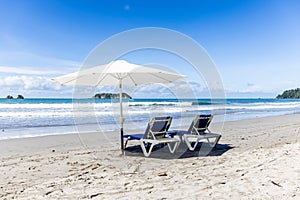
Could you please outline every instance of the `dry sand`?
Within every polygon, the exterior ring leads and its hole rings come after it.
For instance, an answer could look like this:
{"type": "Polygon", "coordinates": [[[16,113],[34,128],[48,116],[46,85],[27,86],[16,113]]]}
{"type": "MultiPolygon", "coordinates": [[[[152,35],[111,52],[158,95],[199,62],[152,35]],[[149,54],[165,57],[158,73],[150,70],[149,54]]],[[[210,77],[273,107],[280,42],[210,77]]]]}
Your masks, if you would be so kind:
{"type": "MultiPolygon", "coordinates": [[[[154,199],[181,199],[185,198],[194,199],[300,199],[300,114],[290,115],[252,119],[225,123],[219,145],[206,156],[199,156],[198,152],[188,152],[182,144],[177,154],[170,156],[168,152],[158,150],[149,158],[143,157],[138,148],[133,148],[122,155],[119,149],[118,133],[96,133],[53,136],[0,141],[0,199],[154,199]]],[[[213,123],[211,129],[216,128],[222,124],[213,123]]]]}

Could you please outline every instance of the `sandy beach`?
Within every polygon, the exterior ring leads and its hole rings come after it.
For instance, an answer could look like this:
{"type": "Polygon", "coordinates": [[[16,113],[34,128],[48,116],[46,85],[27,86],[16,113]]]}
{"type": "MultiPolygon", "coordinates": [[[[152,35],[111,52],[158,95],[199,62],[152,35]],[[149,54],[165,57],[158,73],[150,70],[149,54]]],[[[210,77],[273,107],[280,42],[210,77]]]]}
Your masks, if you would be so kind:
{"type": "MultiPolygon", "coordinates": [[[[151,158],[145,158],[136,147],[121,155],[118,133],[96,133],[60,135],[0,141],[0,154],[1,158],[0,167],[0,199],[181,199],[185,198],[194,199],[299,199],[300,195],[300,142],[300,114],[294,114],[229,122],[225,122],[219,145],[206,156],[199,156],[197,152],[181,152],[172,158],[159,158],[155,152],[151,158]]],[[[223,125],[216,123],[211,123],[212,131],[223,125]]]]}

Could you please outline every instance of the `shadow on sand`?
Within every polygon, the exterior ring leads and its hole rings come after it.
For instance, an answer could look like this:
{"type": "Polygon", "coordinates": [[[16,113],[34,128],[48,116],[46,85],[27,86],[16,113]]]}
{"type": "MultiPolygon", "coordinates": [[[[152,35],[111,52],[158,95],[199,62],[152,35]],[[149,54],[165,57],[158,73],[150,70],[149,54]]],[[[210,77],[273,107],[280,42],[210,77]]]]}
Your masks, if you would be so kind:
{"type": "MultiPolygon", "coordinates": [[[[206,143],[199,143],[195,150],[196,151],[190,151],[185,144],[180,144],[177,150],[174,154],[171,154],[167,145],[156,145],[152,151],[151,155],[149,156],[150,158],[169,159],[179,159],[195,157],[214,156],[220,156],[226,152],[235,147],[233,147],[228,144],[218,144],[213,148],[212,148],[206,143]]],[[[144,155],[139,145],[135,145],[137,146],[132,146],[125,148],[127,149],[123,151],[124,156],[144,157],[144,155]]]]}

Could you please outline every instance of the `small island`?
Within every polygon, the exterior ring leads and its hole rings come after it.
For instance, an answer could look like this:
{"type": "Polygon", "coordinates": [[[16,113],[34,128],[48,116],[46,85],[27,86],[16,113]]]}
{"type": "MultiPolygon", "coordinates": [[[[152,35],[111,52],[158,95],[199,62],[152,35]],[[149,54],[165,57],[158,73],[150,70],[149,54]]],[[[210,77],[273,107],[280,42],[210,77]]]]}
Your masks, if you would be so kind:
{"type": "MultiPolygon", "coordinates": [[[[115,99],[119,98],[119,93],[97,93],[99,94],[95,94],[93,97],[93,98],[104,99],[115,99]]],[[[122,93],[122,97],[125,99],[131,99],[133,98],[126,93],[122,93]]]]}
{"type": "Polygon", "coordinates": [[[282,99],[299,99],[300,97],[300,88],[295,89],[286,90],[281,94],[277,95],[277,97],[275,98],[282,99]]]}
{"type": "Polygon", "coordinates": [[[17,99],[24,99],[24,96],[23,95],[19,95],[18,94],[17,99]]]}
{"type": "MultiPolygon", "coordinates": [[[[11,95],[8,95],[7,94],[6,99],[12,99],[15,98],[11,95]]],[[[24,99],[24,96],[19,94],[17,97],[17,99],[24,99]]]]}

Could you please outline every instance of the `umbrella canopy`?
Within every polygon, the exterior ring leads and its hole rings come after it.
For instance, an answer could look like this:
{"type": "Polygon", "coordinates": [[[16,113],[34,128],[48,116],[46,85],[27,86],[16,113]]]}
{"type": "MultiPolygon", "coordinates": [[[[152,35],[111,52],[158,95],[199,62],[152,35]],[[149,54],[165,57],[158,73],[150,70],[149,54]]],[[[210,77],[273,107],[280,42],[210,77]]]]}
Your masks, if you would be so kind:
{"type": "Polygon", "coordinates": [[[147,67],[130,63],[126,61],[122,60],[118,60],[108,64],[94,67],[88,69],[58,77],[53,79],[63,85],[72,85],[97,86],[106,86],[119,85],[119,82],[115,80],[122,80],[122,85],[135,86],[145,84],[154,83],[158,83],[171,82],[179,78],[183,78],[185,76],[175,73],[169,72],[154,68],[147,67]]]}
{"type": "Polygon", "coordinates": [[[102,86],[119,86],[120,100],[120,120],[121,142],[121,149],[123,149],[123,124],[124,122],[122,104],[122,92],[123,85],[132,86],[154,83],[160,83],[171,82],[181,78],[184,78],[185,76],[172,72],[170,72],[154,68],[133,64],[123,60],[118,60],[107,64],[90,68],[77,72],[51,79],[58,82],[62,85],[70,85],[95,86],[93,87],[102,86]]]}

